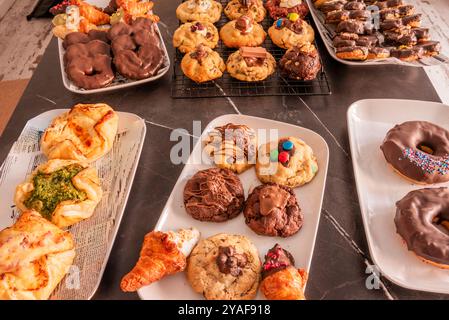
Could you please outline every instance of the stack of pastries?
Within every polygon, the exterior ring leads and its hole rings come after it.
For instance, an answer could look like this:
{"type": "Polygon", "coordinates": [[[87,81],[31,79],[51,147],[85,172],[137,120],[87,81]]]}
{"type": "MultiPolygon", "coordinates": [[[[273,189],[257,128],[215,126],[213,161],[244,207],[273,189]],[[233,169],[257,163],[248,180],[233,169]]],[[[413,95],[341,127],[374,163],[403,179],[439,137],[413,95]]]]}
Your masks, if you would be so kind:
{"type": "Polygon", "coordinates": [[[181,62],[181,69],[186,76],[197,83],[211,81],[222,77],[225,70],[232,77],[241,81],[254,82],[265,80],[276,71],[277,64],[276,60],[263,46],[268,35],[277,47],[288,50],[281,60],[279,67],[283,75],[292,79],[301,80],[313,80],[321,69],[320,59],[313,43],[314,39],[314,32],[311,26],[303,19],[308,13],[308,8],[304,0],[275,0],[269,1],[264,5],[263,0],[232,0],[228,2],[224,9],[219,2],[212,0],[188,0],[179,5],[175,13],[182,24],[174,33],[173,46],[185,55],[181,62]],[[220,39],[227,48],[239,49],[228,56],[226,63],[216,50],[220,39]],[[267,11],[271,18],[275,20],[272,26],[266,32],[260,23],[266,19],[267,11]],[[229,21],[218,30],[215,25],[221,18],[222,10],[229,21]]]}
{"type": "Polygon", "coordinates": [[[21,214],[16,222],[10,227],[0,231],[0,299],[47,299],[69,270],[75,256],[75,242],[70,232],[62,230],[78,222],[90,218],[102,197],[101,183],[96,170],[90,163],[102,157],[112,149],[118,127],[118,114],[109,106],[102,103],[96,104],[79,104],[55,118],[44,132],[40,142],[42,152],[49,159],[45,163],[38,165],[25,182],[18,185],[15,192],[14,201],[21,214]]]}

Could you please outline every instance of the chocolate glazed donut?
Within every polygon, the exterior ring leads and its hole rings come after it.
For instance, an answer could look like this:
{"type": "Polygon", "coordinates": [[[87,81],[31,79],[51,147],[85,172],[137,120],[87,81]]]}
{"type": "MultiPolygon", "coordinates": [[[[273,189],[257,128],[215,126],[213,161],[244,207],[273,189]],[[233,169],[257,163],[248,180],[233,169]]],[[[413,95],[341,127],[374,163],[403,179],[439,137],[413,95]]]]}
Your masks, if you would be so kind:
{"type": "Polygon", "coordinates": [[[424,121],[409,121],[396,126],[389,131],[386,136],[381,147],[386,160],[390,164],[402,175],[416,183],[423,184],[428,184],[439,183],[449,181],[449,174],[448,170],[449,164],[449,131],[434,124],[424,121]]]}
{"type": "Polygon", "coordinates": [[[442,268],[449,268],[449,189],[445,188],[427,188],[409,192],[405,197],[396,203],[396,215],[394,220],[398,234],[403,238],[406,243],[409,250],[414,252],[421,259],[435,266],[442,268]]]}

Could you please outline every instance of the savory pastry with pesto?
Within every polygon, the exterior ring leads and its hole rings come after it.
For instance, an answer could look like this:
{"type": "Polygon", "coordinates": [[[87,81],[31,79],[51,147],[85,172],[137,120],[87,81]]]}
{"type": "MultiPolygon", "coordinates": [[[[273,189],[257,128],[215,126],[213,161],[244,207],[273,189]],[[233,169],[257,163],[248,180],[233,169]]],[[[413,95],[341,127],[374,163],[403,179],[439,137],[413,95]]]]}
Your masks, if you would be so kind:
{"type": "Polygon", "coordinates": [[[70,159],[89,162],[94,161],[101,157],[111,150],[118,128],[118,116],[114,110],[108,105],[103,103],[95,104],[77,104],[69,111],[65,112],[54,119],[43,135],[41,141],[41,151],[50,159],[70,159]]]}
{"type": "Polygon", "coordinates": [[[17,186],[14,200],[17,206],[22,212],[31,209],[36,211],[59,227],[67,227],[75,223],[88,218],[93,214],[95,208],[102,196],[102,191],[96,170],[84,163],[73,160],[63,160],[55,159],[38,166],[27,181],[17,186]]]}

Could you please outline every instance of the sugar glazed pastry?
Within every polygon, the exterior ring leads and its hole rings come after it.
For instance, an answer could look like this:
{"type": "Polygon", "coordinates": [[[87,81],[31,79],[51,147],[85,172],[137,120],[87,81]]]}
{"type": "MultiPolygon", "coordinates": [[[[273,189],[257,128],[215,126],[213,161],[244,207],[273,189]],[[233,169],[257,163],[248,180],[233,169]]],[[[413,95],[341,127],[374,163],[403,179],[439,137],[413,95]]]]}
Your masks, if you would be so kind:
{"type": "Polygon", "coordinates": [[[411,191],[406,196],[396,203],[396,208],[395,223],[397,232],[404,240],[409,250],[413,252],[423,261],[434,266],[445,269],[449,269],[449,216],[446,210],[449,203],[449,189],[443,188],[428,188],[411,191]]]}
{"type": "Polygon", "coordinates": [[[298,14],[300,18],[304,18],[308,14],[309,10],[308,5],[307,7],[306,1],[302,0],[267,0],[265,5],[272,19],[276,20],[283,17],[287,17],[288,14],[293,13],[298,14]]]}
{"type": "Polygon", "coordinates": [[[273,248],[268,251],[265,257],[265,261],[262,268],[262,280],[260,286],[260,290],[268,300],[305,300],[304,290],[308,277],[307,272],[303,269],[296,269],[294,259],[290,252],[284,249],[277,243],[273,248]]]}
{"type": "Polygon", "coordinates": [[[210,22],[192,22],[183,24],[175,31],[173,38],[173,46],[183,53],[194,51],[200,44],[204,45],[212,49],[216,47],[219,39],[218,29],[210,22]]]}
{"type": "Polygon", "coordinates": [[[290,187],[278,185],[274,183],[268,183],[256,187],[249,195],[243,211],[246,224],[255,232],[260,235],[286,237],[291,236],[299,231],[303,224],[303,215],[299,206],[295,195],[293,191],[290,187]]]}
{"type": "Polygon", "coordinates": [[[242,15],[241,17],[235,20],[231,21],[227,23],[221,28],[220,33],[220,37],[226,47],[237,48],[244,46],[253,47],[259,46],[264,42],[266,37],[266,33],[261,25],[257,24],[251,17],[246,15],[242,15]]]}
{"type": "Polygon", "coordinates": [[[252,167],[256,163],[257,145],[257,137],[255,131],[247,126],[237,124],[229,123],[225,125],[215,128],[209,132],[204,142],[204,150],[213,160],[216,165],[220,168],[229,169],[238,174],[243,172],[252,167]]]}
{"type": "Polygon", "coordinates": [[[215,168],[208,169],[199,171],[188,180],[184,188],[183,197],[186,211],[195,219],[202,221],[219,222],[223,222],[236,217],[242,210],[244,202],[244,193],[243,186],[238,176],[229,169],[215,168]]]}
{"type": "Polygon", "coordinates": [[[181,229],[175,232],[171,231],[166,232],[160,231],[152,231],[145,236],[139,258],[136,264],[132,270],[122,278],[120,286],[122,291],[127,292],[133,292],[143,287],[160,280],[164,277],[183,271],[186,267],[187,263],[187,258],[199,240],[200,234],[198,230],[194,228],[188,229],[181,229]]]}
{"type": "Polygon", "coordinates": [[[318,73],[321,71],[321,64],[319,56],[317,51],[314,45],[308,43],[301,46],[296,46],[289,49],[287,51],[281,59],[279,63],[279,67],[282,74],[291,79],[300,80],[312,80],[316,78],[318,73]]]}
{"type": "Polygon", "coordinates": [[[252,18],[255,22],[262,22],[266,15],[266,10],[264,7],[262,0],[230,0],[224,10],[224,12],[230,20],[234,20],[239,18],[243,15],[246,15],[252,18]]]}
{"type": "Polygon", "coordinates": [[[246,300],[253,299],[256,295],[260,277],[261,262],[256,248],[252,242],[246,237],[238,235],[233,235],[221,233],[201,241],[198,244],[194,249],[188,259],[187,272],[187,278],[190,284],[195,291],[202,294],[206,300],[246,300]]]}
{"type": "Polygon", "coordinates": [[[286,137],[261,146],[258,151],[258,156],[256,164],[256,174],[261,182],[266,183],[273,182],[282,185],[294,188],[305,184],[311,181],[317,173],[318,169],[317,159],[313,153],[312,148],[299,138],[293,137],[286,137]]]}
{"type": "Polygon", "coordinates": [[[208,22],[213,23],[217,22],[220,18],[222,10],[222,6],[219,2],[212,0],[188,0],[181,3],[176,10],[176,16],[182,23],[198,21],[203,22],[208,22]]]}
{"type": "Polygon", "coordinates": [[[93,213],[102,196],[102,191],[98,177],[95,168],[90,167],[86,164],[72,160],[65,160],[53,159],[37,167],[33,172],[27,181],[17,186],[14,198],[15,204],[21,211],[34,210],[38,212],[45,218],[61,228],[67,227],[90,217],[93,213]]]}
{"type": "Polygon", "coordinates": [[[299,18],[297,14],[289,14],[288,18],[283,18],[276,20],[272,26],[268,29],[268,33],[274,44],[281,48],[286,49],[291,48],[295,46],[299,46],[304,44],[313,42],[314,38],[314,31],[312,27],[305,21],[299,18]]]}
{"type": "Polygon", "coordinates": [[[274,73],[276,66],[276,62],[273,56],[267,52],[265,48],[259,47],[241,47],[240,49],[229,56],[227,62],[227,70],[232,77],[242,81],[248,81],[248,82],[265,80],[269,76],[274,73]]]}
{"type": "Polygon", "coordinates": [[[35,211],[25,211],[12,226],[0,231],[0,300],[43,300],[48,299],[55,288],[69,271],[75,256],[75,245],[70,233],[62,230],[42,217],[35,211]]]}
{"type": "Polygon", "coordinates": [[[181,68],[183,72],[187,77],[196,82],[199,83],[210,81],[222,77],[224,71],[226,70],[226,66],[223,60],[218,53],[210,48],[201,44],[193,51],[185,54],[181,62],[181,68]]]}
{"type": "Polygon", "coordinates": [[[409,121],[398,125],[389,130],[381,146],[381,148],[386,160],[393,168],[400,175],[413,183],[422,184],[429,184],[440,183],[449,181],[449,131],[432,123],[424,121],[409,121]]]}
{"type": "Polygon", "coordinates": [[[97,104],[77,104],[69,111],[65,112],[53,120],[42,136],[40,144],[42,152],[50,159],[71,159],[89,162],[94,161],[103,156],[110,151],[113,145],[118,128],[118,116],[114,110],[107,104],[99,103],[97,104]]]}

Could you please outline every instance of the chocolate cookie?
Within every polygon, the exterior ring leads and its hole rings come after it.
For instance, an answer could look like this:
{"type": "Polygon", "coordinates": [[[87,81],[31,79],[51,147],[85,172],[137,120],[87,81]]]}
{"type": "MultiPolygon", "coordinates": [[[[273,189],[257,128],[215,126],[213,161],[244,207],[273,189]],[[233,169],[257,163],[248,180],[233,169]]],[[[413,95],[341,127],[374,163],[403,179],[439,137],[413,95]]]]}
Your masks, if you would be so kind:
{"type": "Polygon", "coordinates": [[[255,232],[260,235],[288,237],[299,231],[303,224],[303,215],[296,199],[295,195],[290,187],[283,186],[272,183],[257,186],[249,196],[245,204],[244,213],[246,224],[255,232]]]}
{"type": "Polygon", "coordinates": [[[293,47],[288,50],[281,59],[279,63],[280,68],[282,73],[283,74],[292,79],[301,80],[311,80],[315,79],[318,73],[321,69],[321,65],[317,50],[312,44],[305,44],[307,45],[293,47]]]}
{"type": "Polygon", "coordinates": [[[192,178],[187,181],[183,194],[186,211],[194,218],[201,221],[221,222],[226,221],[235,217],[241,212],[244,201],[244,192],[242,184],[238,176],[228,169],[216,168],[211,168],[197,172],[192,178]]]}

